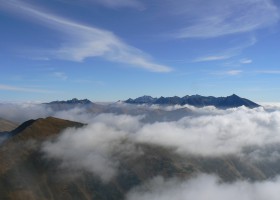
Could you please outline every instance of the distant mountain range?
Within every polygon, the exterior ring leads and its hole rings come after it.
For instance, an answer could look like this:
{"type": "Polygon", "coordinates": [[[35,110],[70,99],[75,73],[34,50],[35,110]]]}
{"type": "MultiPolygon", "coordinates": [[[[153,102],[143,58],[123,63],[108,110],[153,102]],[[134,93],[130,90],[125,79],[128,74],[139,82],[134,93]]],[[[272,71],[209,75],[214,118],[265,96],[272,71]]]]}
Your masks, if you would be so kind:
{"type": "Polygon", "coordinates": [[[242,98],[234,94],[233,95],[225,97],[202,96],[198,95],[190,95],[192,96],[187,95],[183,97],[173,96],[175,97],[166,97],[154,98],[150,96],[144,96],[133,99],[129,98],[128,100],[124,101],[125,103],[134,104],[149,104],[170,105],[187,105],[185,104],[191,105],[197,107],[210,106],[214,106],[218,108],[230,108],[244,106],[251,108],[260,107],[258,106],[261,106],[254,102],[244,98],[242,98]]]}
{"type": "Polygon", "coordinates": [[[78,100],[80,99],[74,98],[73,99],[64,101],[53,101],[45,104],[72,104],[72,105],[76,104],[85,105],[89,104],[93,104],[94,103],[87,99],[78,100]]]}
{"type": "Polygon", "coordinates": [[[94,103],[87,99],[84,99],[80,100],[76,98],[72,98],[74,99],[63,101],[53,101],[48,103],[44,103],[44,105],[46,105],[50,107],[55,110],[63,110],[72,109],[73,107],[80,106],[85,106],[92,107],[90,106],[95,105],[94,103]]]}
{"type": "MultiPolygon", "coordinates": [[[[225,97],[204,96],[198,95],[187,95],[183,97],[174,96],[172,97],[162,97],[156,98],[146,95],[133,99],[130,98],[122,102],[130,104],[148,104],[169,105],[189,105],[197,107],[212,106],[219,108],[232,108],[236,107],[245,106],[249,108],[255,108],[260,106],[260,105],[252,101],[245,98],[240,97],[235,94],[225,97]]],[[[89,100],[85,99],[80,100],[76,98],[72,98],[74,99],[63,101],[54,101],[47,103],[43,104],[50,106],[55,109],[59,110],[72,108],[74,106],[91,106],[96,104],[89,100]]]]}

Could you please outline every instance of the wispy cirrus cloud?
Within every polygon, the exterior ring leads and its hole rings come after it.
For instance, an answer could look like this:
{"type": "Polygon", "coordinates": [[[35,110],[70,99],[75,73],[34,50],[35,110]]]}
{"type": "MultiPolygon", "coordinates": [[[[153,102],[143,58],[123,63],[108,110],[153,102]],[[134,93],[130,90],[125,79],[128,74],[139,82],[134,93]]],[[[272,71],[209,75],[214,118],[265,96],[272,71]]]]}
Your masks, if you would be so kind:
{"type": "MultiPolygon", "coordinates": [[[[209,55],[198,57],[194,59],[193,58],[193,62],[203,62],[218,61],[227,60],[236,56],[240,54],[243,50],[252,46],[256,44],[257,40],[255,37],[251,37],[245,41],[239,42],[241,43],[233,47],[226,49],[225,48],[222,52],[214,53],[211,55],[209,55]]],[[[238,64],[249,64],[253,61],[249,59],[243,59],[239,61],[238,60],[238,64]]]]}
{"type": "Polygon", "coordinates": [[[258,72],[256,73],[265,74],[280,74],[280,70],[260,70],[255,72],[258,72]]]}
{"type": "Polygon", "coordinates": [[[176,32],[173,36],[176,38],[212,38],[232,34],[243,33],[252,31],[272,25],[279,21],[279,11],[276,5],[270,0],[230,0],[226,1],[220,0],[214,0],[210,1],[198,0],[185,1],[181,0],[173,9],[174,13],[185,17],[186,23],[185,27],[176,32]]]}
{"type": "Polygon", "coordinates": [[[230,58],[234,55],[213,55],[211,56],[199,57],[194,59],[193,62],[203,62],[214,61],[225,60],[230,58]]]}
{"type": "Polygon", "coordinates": [[[0,84],[0,90],[10,91],[23,92],[39,93],[52,93],[55,91],[52,91],[40,89],[28,87],[21,87],[8,85],[2,84],[0,84]]]}
{"type": "Polygon", "coordinates": [[[211,73],[215,75],[220,75],[225,76],[223,75],[232,76],[236,76],[241,74],[242,73],[244,72],[241,70],[237,70],[233,69],[235,70],[222,71],[211,73]]]}
{"type": "Polygon", "coordinates": [[[240,62],[242,64],[251,64],[253,61],[251,59],[245,58],[243,59],[241,59],[240,62]]]}
{"type": "Polygon", "coordinates": [[[15,13],[41,23],[41,24],[57,31],[60,33],[63,40],[68,42],[62,43],[58,49],[51,50],[44,52],[49,57],[80,62],[92,57],[100,57],[113,62],[121,63],[155,72],[170,72],[172,69],[168,66],[158,64],[152,61],[151,57],[142,51],[134,47],[127,44],[118,37],[112,32],[94,27],[81,24],[37,9],[21,1],[16,0],[14,1],[4,1],[0,7],[7,9],[15,13]]]}
{"type": "Polygon", "coordinates": [[[143,9],[144,7],[144,6],[140,1],[136,0],[85,0],[88,2],[93,3],[97,3],[110,8],[121,8],[126,7],[139,9],[143,9]]]}
{"type": "Polygon", "coordinates": [[[67,80],[68,78],[68,76],[63,72],[55,72],[54,71],[53,76],[61,80],[67,80]]]}
{"type": "Polygon", "coordinates": [[[230,71],[226,71],[225,74],[233,76],[241,74],[243,71],[241,70],[228,70],[230,71]]]}
{"type": "Polygon", "coordinates": [[[253,60],[248,58],[243,58],[245,59],[237,60],[232,60],[225,63],[222,65],[229,67],[239,67],[243,65],[248,65],[253,63],[253,60]]]}

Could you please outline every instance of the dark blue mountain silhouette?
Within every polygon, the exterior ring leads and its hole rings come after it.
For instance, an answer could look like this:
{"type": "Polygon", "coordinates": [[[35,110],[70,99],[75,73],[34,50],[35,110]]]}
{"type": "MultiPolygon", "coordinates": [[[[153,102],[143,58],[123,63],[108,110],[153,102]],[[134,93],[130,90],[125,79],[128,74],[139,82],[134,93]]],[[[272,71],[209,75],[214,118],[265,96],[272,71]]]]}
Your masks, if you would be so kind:
{"type": "Polygon", "coordinates": [[[197,107],[210,106],[214,106],[218,108],[230,108],[244,106],[251,108],[260,107],[258,106],[261,106],[254,102],[247,99],[243,98],[240,97],[235,94],[233,94],[233,95],[225,97],[202,96],[198,95],[190,95],[192,96],[187,95],[183,97],[173,96],[175,97],[166,97],[154,98],[150,96],[146,96],[139,97],[135,99],[131,99],[131,98],[123,102],[133,104],[149,104],[170,105],[187,105],[185,104],[191,105],[197,107]]]}

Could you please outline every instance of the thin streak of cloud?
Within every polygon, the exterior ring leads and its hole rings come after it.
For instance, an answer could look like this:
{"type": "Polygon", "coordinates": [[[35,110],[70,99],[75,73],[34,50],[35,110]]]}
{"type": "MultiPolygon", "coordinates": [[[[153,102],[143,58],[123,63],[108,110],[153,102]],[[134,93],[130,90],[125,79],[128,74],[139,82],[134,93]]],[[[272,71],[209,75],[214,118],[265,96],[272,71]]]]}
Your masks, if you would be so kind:
{"type": "Polygon", "coordinates": [[[32,58],[28,58],[35,61],[48,61],[51,59],[47,57],[32,57],[34,58],[30,57],[32,58]]]}
{"type": "Polygon", "coordinates": [[[216,61],[225,60],[230,58],[233,56],[231,55],[212,55],[214,56],[209,56],[201,57],[194,59],[193,62],[201,62],[216,61]]]}
{"type": "Polygon", "coordinates": [[[243,59],[239,61],[241,62],[239,63],[244,64],[251,64],[253,61],[250,59],[243,59]]]}
{"type": "Polygon", "coordinates": [[[212,38],[231,34],[235,34],[249,32],[275,24],[279,21],[279,9],[275,6],[271,0],[228,0],[225,5],[225,2],[221,0],[215,0],[208,3],[201,0],[196,1],[181,2],[186,6],[179,6],[182,7],[177,9],[181,15],[190,17],[192,20],[187,22],[186,28],[183,28],[173,35],[176,38],[212,38]]]}
{"type": "Polygon", "coordinates": [[[225,74],[233,76],[239,75],[244,71],[240,70],[228,70],[230,71],[226,71],[225,74]]]}
{"type": "Polygon", "coordinates": [[[24,92],[39,93],[53,93],[54,91],[45,90],[41,89],[37,89],[28,87],[20,87],[8,85],[0,84],[0,90],[9,91],[24,92]]]}
{"type": "Polygon", "coordinates": [[[255,72],[258,72],[256,73],[265,74],[280,74],[280,70],[260,70],[255,72]]]}
{"type": "MultiPolygon", "coordinates": [[[[236,56],[240,54],[243,50],[252,46],[256,44],[257,40],[256,37],[250,37],[250,38],[245,41],[244,41],[238,45],[235,46],[224,50],[223,51],[222,53],[216,53],[216,55],[212,55],[202,56],[194,59],[193,62],[207,62],[216,61],[227,60],[236,56]]],[[[242,59],[238,64],[242,63],[243,61],[243,64],[248,64],[253,61],[249,59],[242,59]]]]}
{"type": "Polygon", "coordinates": [[[65,80],[64,81],[68,79],[68,77],[65,73],[61,72],[55,72],[54,71],[53,76],[61,80],[65,80]]]}
{"type": "Polygon", "coordinates": [[[46,54],[50,54],[53,58],[58,58],[60,59],[81,62],[90,57],[101,57],[107,60],[119,63],[121,63],[155,72],[169,72],[173,70],[168,66],[154,63],[148,54],[146,54],[140,50],[125,43],[113,33],[109,31],[90,26],[83,25],[79,23],[68,20],[36,9],[31,6],[20,1],[4,2],[2,6],[12,11],[22,15],[27,16],[33,20],[44,22],[43,25],[44,25],[57,30],[63,34],[64,38],[69,41],[63,44],[62,44],[60,48],[55,50],[46,51],[46,54]]]}
{"type": "Polygon", "coordinates": [[[222,71],[211,73],[214,75],[220,75],[225,76],[223,75],[232,76],[236,76],[241,74],[242,73],[244,72],[241,70],[229,70],[227,71],[222,71]]]}
{"type": "Polygon", "coordinates": [[[141,11],[144,7],[144,6],[140,1],[136,0],[87,0],[87,2],[100,4],[106,7],[113,8],[130,8],[141,9],[141,11]]]}

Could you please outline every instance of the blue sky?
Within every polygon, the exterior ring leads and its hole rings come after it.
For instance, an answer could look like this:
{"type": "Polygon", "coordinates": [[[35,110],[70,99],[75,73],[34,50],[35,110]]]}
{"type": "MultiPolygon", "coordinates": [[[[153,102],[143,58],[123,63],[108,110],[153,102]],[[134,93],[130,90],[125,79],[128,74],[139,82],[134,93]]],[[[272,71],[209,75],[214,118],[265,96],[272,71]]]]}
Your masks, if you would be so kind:
{"type": "Polygon", "coordinates": [[[73,97],[90,99],[94,101],[114,101],[145,95],[158,96],[181,96],[195,94],[219,96],[227,96],[234,93],[258,102],[280,102],[280,79],[279,54],[280,50],[279,1],[265,0],[149,0],[0,0],[0,69],[0,93],[2,101],[46,101],[68,99],[73,97]]]}

